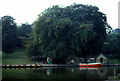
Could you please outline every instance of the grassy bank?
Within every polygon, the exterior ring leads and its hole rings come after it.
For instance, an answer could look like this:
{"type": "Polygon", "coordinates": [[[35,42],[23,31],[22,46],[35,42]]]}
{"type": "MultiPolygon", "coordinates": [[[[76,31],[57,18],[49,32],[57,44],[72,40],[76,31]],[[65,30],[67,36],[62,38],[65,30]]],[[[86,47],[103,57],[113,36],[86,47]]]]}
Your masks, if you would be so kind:
{"type": "MultiPolygon", "coordinates": [[[[9,57],[27,57],[27,54],[24,49],[18,48],[17,47],[13,53],[9,53],[8,56],[9,57]]],[[[7,54],[6,53],[2,53],[2,57],[7,57],[7,54]]]]}
{"type": "Polygon", "coordinates": [[[2,61],[3,66],[5,64],[31,64],[36,63],[32,61],[32,60],[28,58],[24,58],[20,57],[22,58],[3,58],[2,61]]]}
{"type": "Polygon", "coordinates": [[[116,75],[118,76],[113,76],[109,78],[112,80],[120,80],[120,74],[116,75]]]}
{"type": "MultiPolygon", "coordinates": [[[[24,49],[17,48],[17,50],[16,48],[14,53],[9,53],[7,58],[7,54],[6,53],[2,53],[2,62],[3,66],[5,64],[34,64],[35,62],[31,59],[30,59],[24,49]]],[[[119,64],[120,63],[120,59],[114,58],[107,58],[109,63],[114,64],[119,64]]]]}
{"type": "Polygon", "coordinates": [[[25,49],[15,49],[17,50],[13,53],[10,53],[7,58],[7,54],[5,53],[2,54],[2,62],[3,66],[5,64],[34,64],[35,62],[27,56],[27,53],[23,50],[25,49]]]}
{"type": "Polygon", "coordinates": [[[112,64],[120,64],[120,59],[115,58],[113,59],[108,59],[108,62],[112,64]]]}

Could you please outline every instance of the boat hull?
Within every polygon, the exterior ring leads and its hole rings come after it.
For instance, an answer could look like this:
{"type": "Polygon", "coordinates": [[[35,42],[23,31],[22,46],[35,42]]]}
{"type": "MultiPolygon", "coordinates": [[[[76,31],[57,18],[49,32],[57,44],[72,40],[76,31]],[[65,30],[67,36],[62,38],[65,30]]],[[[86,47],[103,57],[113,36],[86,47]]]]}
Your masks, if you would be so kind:
{"type": "Polygon", "coordinates": [[[92,63],[94,64],[90,63],[92,64],[79,64],[80,67],[99,67],[103,65],[100,63],[92,63]]]}

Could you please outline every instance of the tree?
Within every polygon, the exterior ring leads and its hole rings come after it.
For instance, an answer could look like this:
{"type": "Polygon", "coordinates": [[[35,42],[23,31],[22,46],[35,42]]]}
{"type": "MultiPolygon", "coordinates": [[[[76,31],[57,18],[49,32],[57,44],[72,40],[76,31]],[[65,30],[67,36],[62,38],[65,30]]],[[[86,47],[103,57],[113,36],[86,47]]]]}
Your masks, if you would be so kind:
{"type": "Polygon", "coordinates": [[[104,53],[108,54],[112,54],[112,56],[119,57],[120,59],[120,29],[117,29],[112,32],[114,33],[109,34],[104,44],[104,53]]]}
{"type": "MultiPolygon", "coordinates": [[[[36,39],[31,40],[31,42],[34,41],[34,43],[26,43],[26,45],[31,45],[32,47],[32,44],[36,45],[35,47],[37,50],[37,54],[42,56],[43,57],[48,57],[48,56],[52,58],[62,59],[67,57],[72,54],[76,55],[77,56],[81,56],[91,54],[97,54],[101,52],[102,50],[103,43],[106,37],[107,33],[106,34],[107,25],[106,16],[102,12],[101,13],[97,7],[89,5],[75,4],[73,4],[73,5],[62,8],[58,6],[54,6],[45,10],[42,14],[40,14],[38,18],[34,23],[34,32],[33,37],[36,39]]],[[[27,48],[29,49],[30,47],[28,46],[27,48]]],[[[33,47],[32,50],[35,51],[33,47]]],[[[31,53],[35,54],[33,52],[31,53]]]]}
{"type": "Polygon", "coordinates": [[[18,38],[17,42],[18,40],[17,46],[19,47],[23,47],[24,43],[23,40],[24,42],[26,38],[29,37],[30,33],[32,33],[32,25],[28,24],[22,24],[18,29],[18,38]]]}
{"type": "Polygon", "coordinates": [[[9,16],[4,16],[0,19],[2,19],[2,51],[8,54],[8,53],[12,53],[14,50],[12,49],[16,46],[17,34],[17,27],[15,22],[14,21],[15,19],[13,17],[9,16]]]}

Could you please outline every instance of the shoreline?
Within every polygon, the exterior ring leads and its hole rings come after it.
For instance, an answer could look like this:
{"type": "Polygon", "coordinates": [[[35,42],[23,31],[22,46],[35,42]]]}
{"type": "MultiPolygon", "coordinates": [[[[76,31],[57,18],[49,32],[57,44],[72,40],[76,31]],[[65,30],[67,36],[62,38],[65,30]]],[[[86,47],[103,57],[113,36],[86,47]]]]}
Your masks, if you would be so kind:
{"type": "MultiPolygon", "coordinates": [[[[24,65],[20,64],[22,65],[17,64],[19,65],[4,65],[0,66],[0,67],[5,68],[26,68],[31,67],[29,68],[37,67],[35,68],[40,67],[79,67],[79,65],[77,64],[35,64],[37,65],[33,64],[28,64],[24,65]]],[[[113,66],[120,66],[120,64],[102,64],[101,68],[102,67],[106,67],[113,66]]],[[[97,66],[92,66],[95,67],[97,66]]]]}

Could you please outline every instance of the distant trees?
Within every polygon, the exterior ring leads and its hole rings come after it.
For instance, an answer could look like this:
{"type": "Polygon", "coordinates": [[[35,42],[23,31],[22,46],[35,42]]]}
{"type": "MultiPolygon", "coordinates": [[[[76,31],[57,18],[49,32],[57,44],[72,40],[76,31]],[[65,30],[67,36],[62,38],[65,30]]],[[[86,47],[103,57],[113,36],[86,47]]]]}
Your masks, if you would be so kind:
{"type": "Polygon", "coordinates": [[[9,53],[13,52],[14,50],[12,49],[16,46],[17,36],[17,27],[15,22],[14,21],[15,19],[13,17],[9,16],[4,16],[0,19],[2,19],[2,51],[8,54],[9,53]]]}
{"type": "MultiPolygon", "coordinates": [[[[115,57],[119,57],[120,59],[120,28],[118,31],[114,32],[107,36],[106,42],[104,44],[104,51],[103,49],[104,53],[109,54],[110,54],[115,57]]],[[[115,31],[115,30],[114,29],[114,31],[115,31]]]]}
{"type": "Polygon", "coordinates": [[[94,6],[78,4],[73,4],[73,5],[62,8],[58,6],[54,6],[45,10],[42,14],[40,14],[38,19],[34,22],[34,29],[33,33],[29,38],[29,39],[26,43],[26,49],[28,50],[29,54],[38,56],[56,58],[58,59],[65,58],[70,55],[73,54],[77,56],[92,54],[97,54],[101,52],[105,38],[106,38],[107,34],[106,30],[109,29],[107,23],[105,14],[101,13],[98,8],[94,6]]]}
{"type": "Polygon", "coordinates": [[[24,43],[24,41],[28,38],[26,37],[30,37],[29,36],[32,31],[32,25],[28,24],[21,24],[20,28],[19,26],[18,29],[18,37],[17,35],[18,38],[17,43],[18,41],[17,46],[19,47],[23,47],[24,43]]]}
{"type": "Polygon", "coordinates": [[[14,49],[17,47],[23,47],[24,43],[24,41],[25,41],[28,36],[29,38],[29,34],[32,32],[32,28],[30,24],[22,24],[19,28],[17,25],[14,20],[15,20],[13,17],[9,16],[3,16],[2,18],[1,16],[2,24],[2,50],[3,52],[8,54],[14,52],[14,49]]]}

